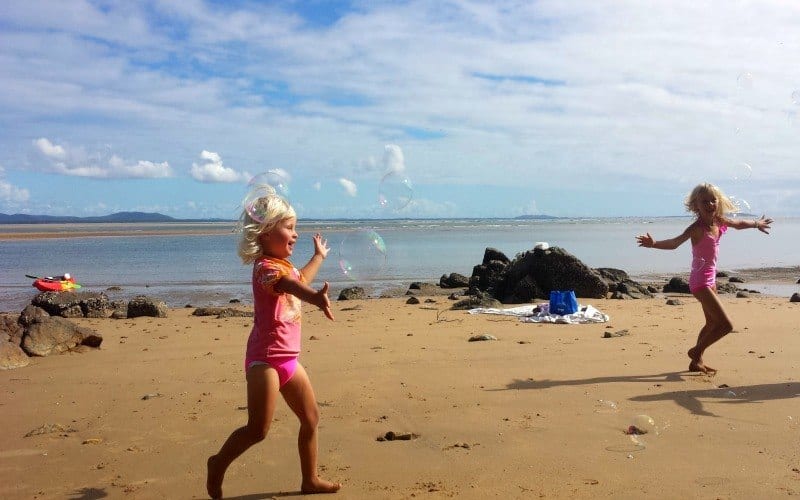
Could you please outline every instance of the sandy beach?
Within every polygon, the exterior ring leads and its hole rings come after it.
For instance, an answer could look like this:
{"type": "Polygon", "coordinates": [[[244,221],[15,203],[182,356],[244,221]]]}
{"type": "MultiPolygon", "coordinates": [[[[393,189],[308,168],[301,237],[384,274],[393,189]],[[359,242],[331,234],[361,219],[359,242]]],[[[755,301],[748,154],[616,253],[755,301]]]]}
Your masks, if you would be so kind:
{"type": "MultiPolygon", "coordinates": [[[[406,297],[334,302],[335,323],[310,307],[305,308],[302,362],[312,378],[321,410],[320,464],[323,477],[344,483],[336,498],[774,498],[800,494],[799,305],[785,298],[721,296],[736,329],[707,353],[706,362],[720,371],[714,377],[687,372],[686,349],[693,344],[703,315],[692,296],[680,296],[684,305],[666,306],[666,297],[638,300],[583,300],[610,316],[608,323],[577,325],[523,323],[515,318],[448,310],[452,302],[443,296],[422,297],[419,305],[406,304],[406,297]],[[648,415],[655,424],[646,435],[631,436],[624,433],[639,415],[648,415]],[[415,434],[411,440],[378,441],[389,432],[415,434]],[[471,336],[488,333],[497,341],[468,342],[471,336]]],[[[242,354],[251,318],[196,317],[190,308],[171,310],[167,318],[72,320],[103,334],[102,348],[33,359],[29,367],[0,372],[4,432],[0,449],[0,497],[12,499],[205,498],[205,462],[233,429],[246,421],[246,406],[242,354]]],[[[298,498],[300,477],[296,445],[297,421],[282,402],[268,437],[231,465],[224,484],[226,499],[298,498]]]]}

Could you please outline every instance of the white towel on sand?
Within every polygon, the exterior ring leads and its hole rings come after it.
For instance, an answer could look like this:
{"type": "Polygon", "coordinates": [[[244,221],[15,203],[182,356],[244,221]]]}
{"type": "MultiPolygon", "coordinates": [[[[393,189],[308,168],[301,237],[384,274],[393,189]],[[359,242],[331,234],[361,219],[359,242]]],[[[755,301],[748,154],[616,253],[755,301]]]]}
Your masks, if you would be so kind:
{"type": "Polygon", "coordinates": [[[600,323],[609,321],[610,317],[590,305],[584,306],[580,306],[576,313],[565,315],[549,314],[549,304],[544,303],[537,305],[533,304],[504,309],[492,308],[477,308],[467,311],[471,314],[488,314],[503,315],[519,317],[522,322],[541,323],[577,324],[594,323],[600,323]]]}

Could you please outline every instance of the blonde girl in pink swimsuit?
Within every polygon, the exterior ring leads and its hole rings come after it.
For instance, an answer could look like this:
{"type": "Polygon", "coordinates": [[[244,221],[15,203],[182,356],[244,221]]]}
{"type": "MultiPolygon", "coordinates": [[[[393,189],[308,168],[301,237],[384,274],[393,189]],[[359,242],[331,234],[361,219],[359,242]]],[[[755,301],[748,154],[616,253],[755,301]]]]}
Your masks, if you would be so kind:
{"type": "Polygon", "coordinates": [[[298,441],[302,479],[300,491],[304,494],[337,492],[341,485],[320,478],[317,474],[318,433],[319,411],[314,391],[306,371],[298,361],[301,339],[300,301],[310,303],[321,309],[327,318],[333,320],[327,282],[317,291],[309,286],[315,277],[329,251],[326,240],[318,233],[313,236],[314,254],[302,269],[296,270],[289,260],[298,237],[295,212],[286,200],[272,192],[256,201],[260,213],[265,213],[264,222],[255,221],[246,211],[242,213],[243,233],[239,246],[239,255],[244,263],[253,264],[254,324],[248,340],[245,358],[248,418],[247,424],[233,431],[216,455],[208,457],[207,491],[211,498],[222,498],[222,484],[225,472],[231,463],[246,450],[266,437],[272,420],[279,392],[300,421],[298,441]]]}
{"type": "Polygon", "coordinates": [[[677,248],[687,240],[691,240],[693,261],[689,281],[690,291],[701,304],[705,318],[705,324],[700,331],[695,345],[687,353],[690,359],[689,371],[713,374],[717,371],[705,364],[703,358],[705,350],[733,330],[733,326],[717,295],[716,282],[716,268],[719,240],[728,228],[741,229],[754,228],[768,235],[773,220],[762,215],[760,219],[748,220],[728,217],[724,214],[737,212],[737,208],[731,201],[718,187],[706,182],[695,187],[686,199],[685,208],[696,215],[697,219],[678,236],[670,239],[655,241],[649,233],[635,237],[641,247],[671,250],[677,248]]]}

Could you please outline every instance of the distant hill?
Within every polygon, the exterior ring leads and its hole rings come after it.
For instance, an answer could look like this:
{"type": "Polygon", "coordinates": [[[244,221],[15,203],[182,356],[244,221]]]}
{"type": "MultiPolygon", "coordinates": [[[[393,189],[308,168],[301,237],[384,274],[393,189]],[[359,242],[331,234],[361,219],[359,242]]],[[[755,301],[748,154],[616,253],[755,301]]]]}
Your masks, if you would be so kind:
{"type": "Polygon", "coordinates": [[[83,217],[17,214],[10,215],[0,213],[0,224],[28,224],[71,223],[145,223],[168,222],[210,222],[223,221],[223,219],[179,219],[158,213],[134,212],[119,212],[113,214],[102,216],[83,217]]]}
{"type": "Polygon", "coordinates": [[[516,220],[543,220],[558,219],[561,217],[547,215],[543,215],[539,214],[541,215],[521,215],[514,218],[516,220]]]}

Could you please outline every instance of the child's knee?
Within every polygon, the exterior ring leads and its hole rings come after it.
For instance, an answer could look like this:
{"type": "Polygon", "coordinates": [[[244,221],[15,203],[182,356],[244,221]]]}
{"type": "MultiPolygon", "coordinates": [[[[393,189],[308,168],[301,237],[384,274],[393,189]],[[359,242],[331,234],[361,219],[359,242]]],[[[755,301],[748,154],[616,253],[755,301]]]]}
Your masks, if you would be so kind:
{"type": "Polygon", "coordinates": [[[259,425],[249,425],[246,427],[247,431],[247,435],[250,441],[254,444],[264,440],[267,435],[269,430],[269,426],[259,425]]]}
{"type": "Polygon", "coordinates": [[[300,418],[301,427],[302,426],[309,428],[315,428],[319,425],[320,415],[319,410],[315,407],[304,413],[300,418]]]}

